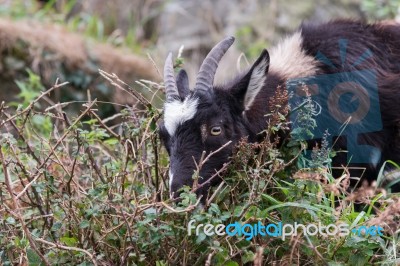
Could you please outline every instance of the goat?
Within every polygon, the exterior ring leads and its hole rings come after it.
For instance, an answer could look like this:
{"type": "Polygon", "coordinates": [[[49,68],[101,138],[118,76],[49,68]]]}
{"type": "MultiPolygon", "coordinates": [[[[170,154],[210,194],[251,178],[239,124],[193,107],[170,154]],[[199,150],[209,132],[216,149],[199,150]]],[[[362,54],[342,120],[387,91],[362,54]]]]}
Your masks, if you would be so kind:
{"type": "MultiPolygon", "coordinates": [[[[351,125],[352,138],[347,140],[347,146],[353,148],[355,156],[369,161],[353,161],[372,169],[368,175],[370,179],[376,179],[377,173],[385,159],[400,162],[400,145],[399,136],[400,112],[400,25],[388,23],[367,24],[359,21],[343,20],[336,20],[321,24],[302,24],[295,33],[287,37],[271,50],[271,56],[265,48],[259,57],[249,69],[223,85],[214,85],[214,78],[219,62],[234,41],[234,37],[228,37],[216,45],[209,53],[201,65],[193,91],[189,89],[188,75],[182,69],[175,79],[171,52],[167,57],[164,69],[165,97],[163,121],[159,125],[159,135],[170,157],[169,175],[170,197],[178,197],[178,190],[184,186],[193,186],[192,176],[204,150],[207,154],[218,149],[229,141],[232,142],[215,154],[204,164],[199,173],[199,184],[206,183],[195,192],[205,197],[209,187],[219,182],[218,179],[207,182],[224,164],[229,161],[235,146],[241,138],[246,137],[251,142],[261,141],[258,134],[267,127],[265,116],[270,111],[267,103],[275,94],[278,87],[289,90],[293,81],[311,83],[319,86],[312,96],[314,100],[319,102],[322,109],[330,109],[323,112],[321,121],[341,124],[346,121],[351,125]],[[338,106],[346,97],[350,104],[356,102],[356,109],[361,112],[332,109],[332,104],[338,106]],[[370,93],[368,86],[376,87],[376,93],[370,93]],[[370,149],[358,149],[357,145],[361,147],[370,149]],[[363,72],[366,68],[369,72],[363,72]]],[[[348,153],[347,160],[352,156],[348,153]]]]}

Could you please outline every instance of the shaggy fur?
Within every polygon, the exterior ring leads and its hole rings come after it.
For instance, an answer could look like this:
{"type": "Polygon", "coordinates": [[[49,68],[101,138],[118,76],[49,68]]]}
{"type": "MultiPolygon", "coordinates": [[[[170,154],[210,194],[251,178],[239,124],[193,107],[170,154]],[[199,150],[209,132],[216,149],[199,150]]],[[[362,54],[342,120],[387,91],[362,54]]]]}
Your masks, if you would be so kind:
{"type": "MultiPolygon", "coordinates": [[[[381,116],[383,127],[381,131],[368,133],[359,135],[357,143],[366,144],[379,148],[381,152],[381,158],[371,165],[361,164],[352,164],[351,167],[357,167],[366,168],[367,171],[363,177],[369,180],[377,179],[377,172],[385,160],[392,160],[396,162],[400,162],[400,140],[399,136],[400,114],[400,30],[400,25],[384,23],[366,24],[356,21],[339,20],[320,25],[308,24],[301,25],[301,29],[303,38],[302,48],[308,55],[316,57],[318,53],[323,54],[337,67],[332,67],[326,64],[320,64],[318,74],[332,74],[341,72],[368,69],[376,71],[381,116]],[[340,54],[338,40],[341,39],[346,39],[348,43],[346,51],[346,61],[342,63],[342,59],[340,54]],[[355,65],[354,64],[366,50],[370,50],[372,56],[368,58],[359,64],[355,65]]],[[[345,154],[337,156],[334,160],[334,164],[339,165],[346,163],[345,154]]],[[[336,149],[346,149],[346,140],[342,137],[336,145],[336,149]]],[[[362,171],[353,170],[351,175],[361,177],[362,171]]]]}
{"type": "MultiPolygon", "coordinates": [[[[400,162],[399,126],[400,122],[400,94],[398,86],[400,86],[400,26],[396,24],[366,24],[356,21],[340,20],[318,25],[304,23],[292,36],[285,39],[276,47],[271,50],[271,61],[268,53],[265,49],[258,59],[248,71],[238,75],[235,79],[222,86],[215,86],[207,93],[196,91],[189,91],[186,74],[179,73],[177,85],[181,98],[186,101],[195,99],[198,101],[196,114],[179,124],[173,134],[169,134],[164,124],[160,124],[160,136],[170,156],[170,174],[173,178],[170,189],[173,196],[177,196],[177,191],[184,185],[192,186],[192,175],[195,169],[195,161],[199,160],[203,151],[210,152],[216,150],[231,139],[232,144],[212,157],[203,167],[200,172],[200,184],[206,181],[229,160],[234,146],[240,138],[247,136],[250,142],[260,141],[260,133],[266,126],[265,114],[269,112],[268,102],[275,94],[278,87],[285,88],[289,79],[367,69],[373,69],[376,74],[382,123],[383,127],[381,131],[358,135],[358,144],[366,144],[376,147],[381,151],[381,155],[371,154],[371,164],[360,165],[368,170],[365,176],[369,179],[376,179],[377,171],[385,160],[400,162]],[[338,42],[342,39],[346,39],[348,44],[345,57],[340,51],[338,42]],[[209,133],[213,127],[221,127],[221,134],[216,136],[209,133]],[[368,49],[372,53],[363,60],[358,59],[368,49]],[[331,61],[320,60],[323,56],[331,61]]],[[[346,139],[341,137],[336,144],[336,149],[346,149],[346,139]]],[[[336,166],[346,165],[347,158],[339,155],[335,160],[336,166]]],[[[209,187],[209,184],[197,192],[204,196],[209,187]]],[[[361,176],[361,173],[351,173],[355,176],[361,176]]],[[[216,178],[212,183],[218,183],[216,178]]],[[[359,127],[366,126],[360,123],[359,127]]]]}

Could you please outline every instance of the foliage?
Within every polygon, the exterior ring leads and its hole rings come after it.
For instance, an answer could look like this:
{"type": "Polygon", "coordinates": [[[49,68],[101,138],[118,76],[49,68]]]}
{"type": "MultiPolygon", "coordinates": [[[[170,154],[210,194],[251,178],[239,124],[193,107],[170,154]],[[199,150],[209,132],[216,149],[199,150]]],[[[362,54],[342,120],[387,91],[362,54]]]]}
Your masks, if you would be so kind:
{"type": "Polygon", "coordinates": [[[136,53],[143,53],[143,43],[138,42],[136,32],[140,25],[134,23],[134,19],[129,23],[127,32],[122,35],[116,24],[118,18],[109,13],[107,17],[101,16],[95,13],[89,13],[84,11],[78,12],[80,5],[79,1],[75,0],[60,1],[54,0],[46,1],[41,5],[39,1],[27,0],[16,0],[0,8],[0,15],[4,15],[9,16],[15,19],[33,18],[34,20],[52,23],[61,24],[73,32],[78,32],[86,36],[102,42],[106,42],[116,46],[123,46],[132,50],[136,53]]]}
{"type": "MultiPolygon", "coordinates": [[[[76,117],[70,117],[62,111],[63,105],[50,105],[44,100],[48,92],[62,89],[63,84],[57,84],[46,92],[37,93],[37,78],[31,74],[30,79],[19,82],[22,93],[16,111],[9,105],[0,106],[1,158],[0,184],[0,261],[4,266],[26,261],[29,265],[180,265],[241,265],[252,262],[258,265],[262,263],[334,265],[359,265],[383,263],[387,265],[398,263],[399,235],[396,226],[399,216],[400,202],[395,196],[373,187],[363,187],[349,194],[349,177],[346,171],[340,180],[335,180],[323,160],[316,161],[312,168],[299,169],[297,162],[305,158],[305,144],[295,138],[281,140],[276,133],[287,128],[286,116],[290,110],[281,107],[286,95],[278,92],[275,98],[271,100],[272,112],[266,116],[270,123],[264,132],[266,140],[259,144],[248,143],[244,140],[237,146],[237,152],[225,174],[224,182],[212,191],[204,207],[200,207],[193,191],[188,187],[178,203],[169,200],[167,174],[168,158],[158,139],[156,125],[161,113],[138,95],[147,110],[127,109],[118,114],[124,121],[112,127],[114,117],[103,120],[97,115],[98,104],[96,100],[85,103],[76,117]],[[283,241],[279,238],[256,236],[249,241],[243,236],[208,236],[203,233],[188,235],[187,224],[194,219],[196,223],[224,224],[235,223],[279,223],[327,224],[343,222],[350,224],[351,228],[362,225],[386,223],[385,236],[308,236],[301,233],[283,241]],[[26,95],[32,95],[36,97],[30,104],[26,104],[26,95]]],[[[120,87],[124,85],[115,75],[101,73],[120,87]]]]}
{"type": "MultiPolygon", "coordinates": [[[[9,101],[14,100],[19,88],[21,94],[24,94],[26,104],[28,104],[38,91],[33,90],[31,95],[26,94],[28,91],[22,88],[23,84],[13,81],[32,77],[24,70],[28,68],[40,77],[44,86],[48,87],[55,83],[56,78],[69,81],[69,88],[48,96],[53,102],[82,101],[89,94],[94,98],[98,98],[99,102],[119,102],[112,105],[108,104],[101,107],[100,117],[109,116],[126,104],[132,104],[135,100],[126,97],[122,91],[115,92],[109,84],[99,77],[98,69],[116,72],[128,82],[132,83],[136,80],[145,79],[158,80],[159,76],[149,59],[138,55],[146,52],[142,45],[125,42],[122,33],[112,35],[116,28],[104,22],[96,14],[90,15],[82,11],[69,16],[79,1],[47,1],[19,0],[6,3],[0,7],[0,30],[2,34],[0,38],[0,64],[2,68],[0,79],[2,86],[0,93],[0,98],[9,101]],[[133,48],[139,52],[132,53],[129,49],[121,49],[113,46],[125,46],[125,48],[133,48]],[[96,38],[95,42],[88,37],[96,38]]],[[[69,113],[74,113],[74,109],[64,110],[69,113]]],[[[131,36],[131,41],[136,39],[131,36]]]]}
{"type": "MultiPolygon", "coordinates": [[[[279,132],[288,128],[287,117],[289,110],[281,107],[286,95],[278,93],[270,103],[273,111],[265,116],[270,125],[265,130],[266,140],[258,144],[240,142],[231,163],[226,170],[223,183],[212,190],[204,206],[200,206],[195,194],[187,187],[179,202],[170,201],[168,190],[168,158],[158,139],[156,126],[162,112],[137,93],[139,88],[131,89],[114,75],[101,73],[119,88],[127,90],[139,100],[138,106],[127,108],[110,117],[100,118],[99,112],[105,108],[102,102],[90,99],[78,106],[76,102],[56,104],[48,97],[49,93],[65,90],[64,84],[57,84],[45,92],[39,77],[28,70],[27,79],[15,81],[20,91],[15,102],[0,103],[0,264],[59,265],[242,265],[246,264],[311,265],[394,265],[400,263],[398,222],[400,218],[400,201],[397,195],[373,186],[363,186],[358,189],[350,189],[347,168],[339,179],[333,179],[330,163],[333,154],[325,142],[313,149],[311,159],[307,156],[306,145],[301,136],[310,133],[315,124],[311,105],[305,104],[301,114],[300,127],[292,130],[291,138],[279,138],[279,132]],[[195,220],[195,224],[270,223],[336,224],[342,222],[349,224],[352,229],[362,225],[383,225],[385,230],[384,236],[360,236],[353,234],[346,236],[309,236],[302,233],[284,240],[277,237],[257,236],[247,241],[244,236],[188,235],[187,227],[190,220],[195,220]],[[69,107],[76,110],[75,114],[63,112],[69,107]]],[[[0,13],[20,19],[34,14],[35,19],[57,21],[96,39],[118,45],[126,45],[141,52],[142,44],[137,43],[134,26],[127,36],[111,35],[110,24],[95,15],[83,14],[67,19],[75,0],[67,1],[63,11],[55,12],[51,0],[39,12],[36,4],[14,1],[10,10],[0,6],[0,13]]],[[[247,56],[255,57],[266,44],[255,40],[253,29],[248,26],[237,30],[239,47],[247,51],[247,56]]],[[[363,0],[364,10],[373,17],[394,17],[393,9],[377,9],[380,2],[363,0]]],[[[91,82],[84,74],[63,72],[64,79],[85,89],[91,82]]],[[[162,84],[139,82],[144,90],[154,92],[162,88],[162,84]]],[[[383,170],[378,178],[378,184],[383,184],[383,170]]],[[[183,63],[181,58],[175,64],[178,68],[183,63]]],[[[389,1],[391,6],[397,6],[397,2],[389,1]]],[[[395,169],[400,166],[388,161],[395,169]]],[[[22,44],[21,51],[27,50],[22,44]]]]}
{"type": "Polygon", "coordinates": [[[372,0],[363,0],[361,3],[361,10],[365,12],[371,19],[394,19],[398,17],[400,9],[400,1],[398,0],[384,0],[380,1],[372,0]]]}

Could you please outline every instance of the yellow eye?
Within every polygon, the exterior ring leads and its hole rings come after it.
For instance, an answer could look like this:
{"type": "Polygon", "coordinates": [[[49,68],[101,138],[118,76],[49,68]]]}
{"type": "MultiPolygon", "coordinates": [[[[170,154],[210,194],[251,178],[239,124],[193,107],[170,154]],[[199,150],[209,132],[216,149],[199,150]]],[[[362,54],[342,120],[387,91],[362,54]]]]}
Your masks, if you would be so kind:
{"type": "Polygon", "coordinates": [[[222,130],[221,131],[221,127],[217,126],[213,127],[211,129],[211,135],[217,136],[220,135],[222,130]]]}

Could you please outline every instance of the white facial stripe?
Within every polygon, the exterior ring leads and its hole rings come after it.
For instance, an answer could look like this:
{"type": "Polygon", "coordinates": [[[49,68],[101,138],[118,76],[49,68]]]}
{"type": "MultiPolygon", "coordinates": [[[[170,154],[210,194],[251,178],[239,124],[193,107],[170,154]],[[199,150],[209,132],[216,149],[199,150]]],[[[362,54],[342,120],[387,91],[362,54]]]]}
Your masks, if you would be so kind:
{"type": "Polygon", "coordinates": [[[171,171],[171,169],[169,169],[169,188],[171,192],[171,190],[173,179],[173,175],[171,171]]]}
{"type": "Polygon", "coordinates": [[[301,32],[297,32],[282,41],[275,47],[271,50],[270,65],[270,71],[278,74],[282,76],[287,79],[295,78],[300,77],[305,77],[315,75],[317,70],[317,60],[313,57],[306,54],[302,49],[302,39],[301,32]]]}
{"type": "Polygon", "coordinates": [[[265,72],[268,65],[268,62],[264,59],[261,63],[256,66],[252,72],[252,73],[248,87],[245,97],[245,110],[249,110],[255,98],[260,90],[263,86],[265,82],[266,77],[266,73],[265,72]]]}
{"type": "Polygon", "coordinates": [[[193,118],[197,111],[198,102],[198,98],[193,98],[189,96],[183,102],[179,101],[167,102],[164,106],[164,124],[170,136],[173,136],[178,126],[187,121],[193,118]]]}

